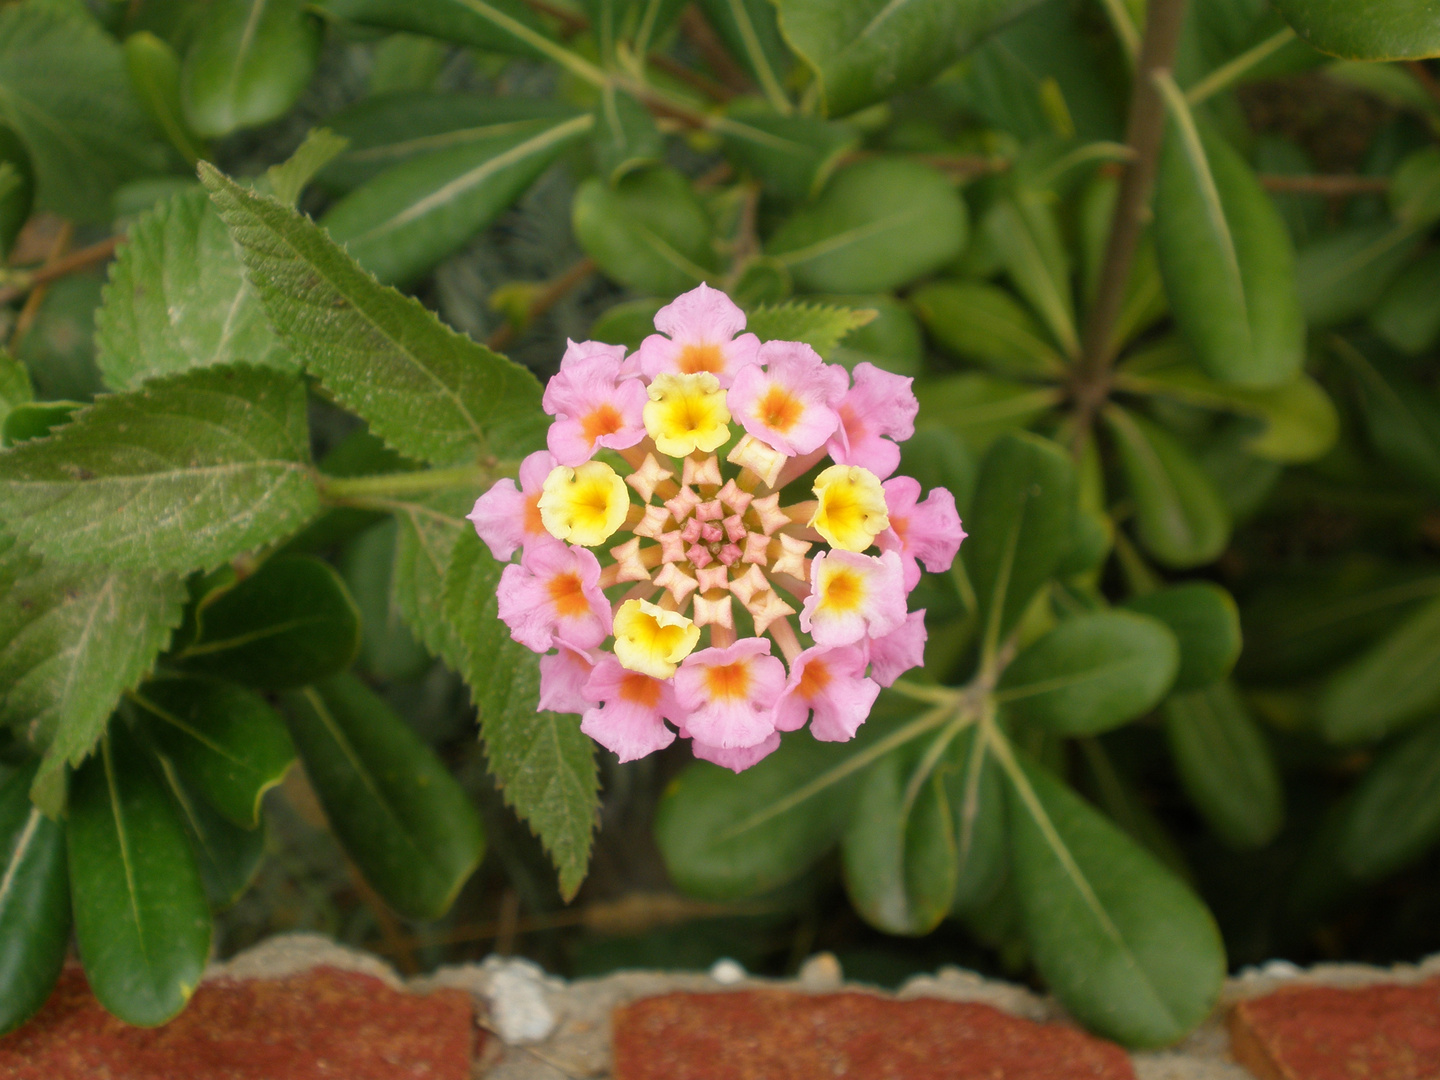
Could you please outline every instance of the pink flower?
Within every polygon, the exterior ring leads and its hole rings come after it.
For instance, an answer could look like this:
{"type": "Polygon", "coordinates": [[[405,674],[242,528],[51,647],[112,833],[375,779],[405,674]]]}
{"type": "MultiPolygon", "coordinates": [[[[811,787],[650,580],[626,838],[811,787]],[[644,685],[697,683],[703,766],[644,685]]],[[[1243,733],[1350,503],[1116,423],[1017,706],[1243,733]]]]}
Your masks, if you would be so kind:
{"type": "Polygon", "coordinates": [[[725,648],[710,648],[691,654],[675,673],[676,698],[685,714],[685,729],[694,740],[721,749],[753,747],[774,733],[773,707],[785,685],[786,676],[783,662],[770,655],[771,645],[769,639],[746,637],[725,648]]]}
{"type": "Polygon", "coordinates": [[[854,367],[854,384],[839,405],[840,426],[829,440],[826,448],[837,463],[863,466],[883,479],[891,475],[900,464],[900,449],[894,440],[905,441],[913,436],[918,402],[911,388],[913,379],[896,375],[867,362],[861,362],[854,367]]]}
{"type": "Polygon", "coordinates": [[[923,663],[927,633],[924,621],[925,609],[910,612],[899,627],[887,634],[870,640],[868,648],[872,679],[883,687],[890,687],[901,674],[923,663]]]}
{"type": "Polygon", "coordinates": [[[729,387],[739,369],[756,362],[759,341],[755,334],[743,333],[746,323],[745,313],[723,293],[703,283],[656,312],[654,324],[661,333],[648,336],[637,351],[641,369],[646,377],[652,379],[663,373],[691,374],[708,371],[716,376],[722,387],[729,387]]]}
{"type": "Polygon", "coordinates": [[[949,570],[966,534],[957,511],[953,495],[946,488],[933,488],[924,501],[918,501],[922,486],[913,478],[901,476],[889,480],[882,484],[890,526],[875,538],[880,551],[897,551],[904,565],[904,586],[908,593],[920,580],[920,561],[932,574],[949,570]]]}
{"type": "Polygon", "coordinates": [[[645,437],[643,410],[649,396],[640,380],[620,378],[624,347],[587,342],[578,345],[572,342],[559,372],[549,381],[542,399],[543,409],[557,418],[548,430],[547,443],[558,464],[574,467],[589,461],[598,446],[621,449],[636,445],[645,437]]]}
{"type": "Polygon", "coordinates": [[[771,341],[760,346],[759,358],[766,367],[750,366],[737,373],[727,400],[732,416],[739,421],[749,434],[791,457],[809,453],[823,446],[841,423],[837,409],[845,395],[848,377],[843,367],[826,364],[810,346],[799,342],[771,341]]]}
{"type": "Polygon", "coordinates": [[[714,746],[692,739],[692,752],[696,758],[708,761],[729,769],[737,774],[749,768],[773,752],[780,744],[780,734],[773,733],[761,742],[749,747],[727,749],[714,746]]]}
{"type": "Polygon", "coordinates": [[[612,655],[601,656],[584,687],[584,694],[588,702],[598,703],[585,708],[580,730],[617,755],[621,762],[635,760],[668,746],[677,736],[663,721],[679,714],[673,687],[669,682],[625,669],[612,655]]]}
{"type": "Polygon", "coordinates": [[[864,676],[868,660],[865,649],[858,645],[836,647],[818,646],[804,651],[791,662],[789,680],[776,708],[775,723],[777,730],[788,731],[802,727],[813,710],[812,735],[820,741],[849,741],[867,717],[880,691],[880,685],[864,676]]]}
{"type": "Polygon", "coordinates": [[[575,648],[564,641],[556,639],[559,652],[542,656],[539,661],[540,678],[538,708],[565,713],[579,713],[588,707],[589,701],[584,696],[582,690],[594,667],[594,659],[588,652],[575,648]]]}
{"type": "Polygon", "coordinates": [[[559,638],[582,650],[598,646],[611,631],[611,607],[599,586],[600,566],[595,556],[586,549],[558,544],[532,547],[523,553],[521,563],[505,566],[497,590],[497,613],[510,629],[513,639],[535,652],[547,652],[559,638]]]}
{"type": "Polygon", "coordinates": [[[831,550],[816,555],[811,564],[811,592],[804,602],[800,616],[801,629],[811,634],[817,645],[848,645],[869,637],[881,637],[898,628],[906,619],[906,591],[903,584],[903,571],[898,553],[891,552],[875,557],[844,550],[831,550]]]}
{"type": "Polygon", "coordinates": [[[544,481],[557,463],[549,451],[537,451],[524,458],[519,469],[520,487],[510,478],[499,480],[477,500],[468,518],[497,561],[508,561],[517,549],[535,544],[560,543],[544,528],[538,505],[544,481]]]}

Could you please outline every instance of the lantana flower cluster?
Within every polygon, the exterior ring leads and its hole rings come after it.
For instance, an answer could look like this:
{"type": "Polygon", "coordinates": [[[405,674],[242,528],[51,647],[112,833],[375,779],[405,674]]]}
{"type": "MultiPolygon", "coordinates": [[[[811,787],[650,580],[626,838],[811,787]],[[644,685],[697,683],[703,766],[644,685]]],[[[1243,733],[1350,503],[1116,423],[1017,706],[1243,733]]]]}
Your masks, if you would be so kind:
{"type": "Polygon", "coordinates": [[[545,450],[526,457],[516,480],[502,479],[479,499],[469,517],[497,560],[509,560],[498,585],[498,612],[516,641],[540,654],[540,708],[582,714],[581,730],[628,762],[688,737],[696,756],[741,772],[777,749],[781,733],[805,726],[821,741],[852,739],[882,689],[923,660],[924,612],[906,610],[922,570],[947,571],[964,536],[952,493],[936,487],[922,500],[918,481],[894,474],[919,408],[909,380],[863,362],[851,374],[798,341],[759,341],[728,296],[703,284],[657,312],[656,330],[636,351],[597,342],[570,343],[542,403],[553,418],[545,450]]]}

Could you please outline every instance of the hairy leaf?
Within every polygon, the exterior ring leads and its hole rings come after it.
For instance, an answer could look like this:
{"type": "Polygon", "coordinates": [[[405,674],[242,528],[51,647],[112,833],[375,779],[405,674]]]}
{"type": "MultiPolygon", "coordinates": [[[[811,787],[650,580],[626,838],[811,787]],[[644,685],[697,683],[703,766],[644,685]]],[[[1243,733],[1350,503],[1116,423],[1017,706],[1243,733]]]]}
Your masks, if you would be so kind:
{"type": "Polygon", "coordinates": [[[746,327],[763,341],[774,340],[800,341],[810,345],[823,357],[829,358],[838,345],[853,331],[871,322],[876,315],[873,309],[855,309],[791,301],[780,305],[761,307],[749,313],[746,327]]]}

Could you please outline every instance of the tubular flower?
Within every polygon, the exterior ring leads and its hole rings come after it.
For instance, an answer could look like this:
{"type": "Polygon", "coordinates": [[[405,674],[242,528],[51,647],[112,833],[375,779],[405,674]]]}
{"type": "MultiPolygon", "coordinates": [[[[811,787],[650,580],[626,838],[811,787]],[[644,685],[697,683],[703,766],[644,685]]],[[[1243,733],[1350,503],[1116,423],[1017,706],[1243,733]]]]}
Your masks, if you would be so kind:
{"type": "Polygon", "coordinates": [[[517,641],[541,654],[541,707],[582,712],[581,729],[627,762],[686,737],[695,756],[738,772],[769,755],[785,733],[808,725],[814,738],[831,741],[853,738],[881,689],[924,658],[924,612],[907,612],[907,596],[924,568],[947,569],[963,536],[950,493],[936,488],[922,502],[920,484],[903,476],[889,479],[916,412],[909,381],[863,364],[853,378],[799,342],[760,342],[744,330],[745,316],[724,294],[702,285],[656,314],[657,331],[627,358],[618,347],[573,343],[544,397],[553,417],[548,451],[525,459],[519,481],[502,480],[480,498],[470,518],[496,558],[522,557],[501,574],[497,611],[517,641]]]}

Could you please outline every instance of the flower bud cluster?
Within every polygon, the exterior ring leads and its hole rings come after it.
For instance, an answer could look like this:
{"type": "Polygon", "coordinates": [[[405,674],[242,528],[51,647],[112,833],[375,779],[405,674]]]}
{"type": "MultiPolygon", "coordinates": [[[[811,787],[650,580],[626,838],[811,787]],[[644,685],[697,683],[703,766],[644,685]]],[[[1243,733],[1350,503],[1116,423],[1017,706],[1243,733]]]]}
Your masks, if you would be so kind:
{"type": "Polygon", "coordinates": [[[542,655],[540,707],[582,713],[581,730],[628,762],[688,737],[695,755],[740,772],[777,748],[781,733],[809,725],[815,739],[852,739],[881,689],[923,659],[924,612],[906,610],[921,570],[948,570],[964,535],[951,493],[936,487],[922,500],[918,481],[894,474],[918,408],[909,380],[863,362],[851,374],[797,341],[759,341],[729,297],[703,284],[656,313],[656,330],[635,352],[597,342],[571,343],[542,400],[552,417],[546,449],[524,459],[517,481],[501,480],[479,499],[469,517],[497,560],[508,560],[498,587],[498,612],[516,641],[542,655]]]}

